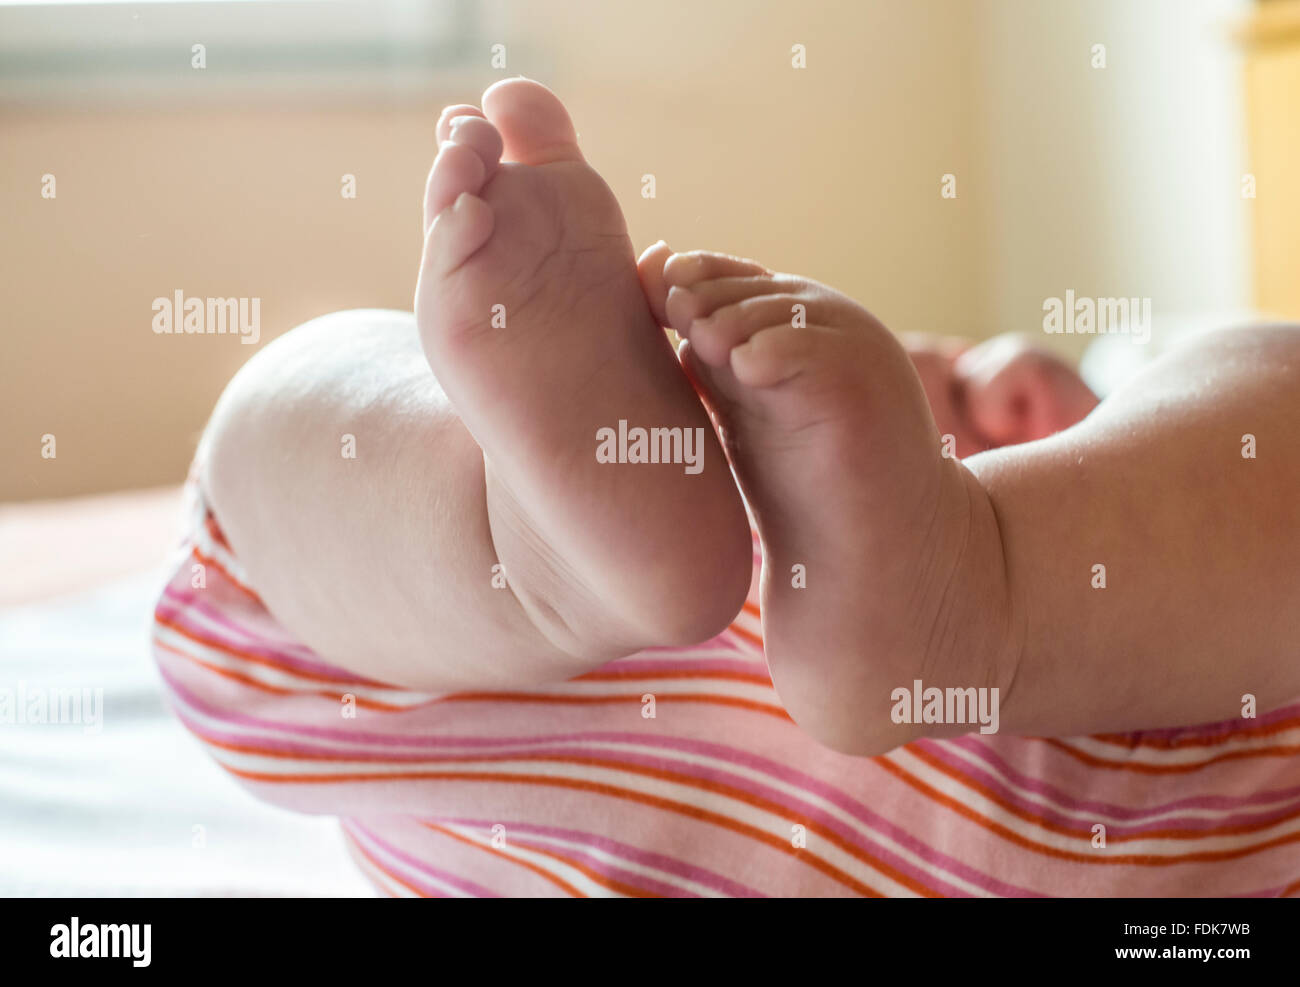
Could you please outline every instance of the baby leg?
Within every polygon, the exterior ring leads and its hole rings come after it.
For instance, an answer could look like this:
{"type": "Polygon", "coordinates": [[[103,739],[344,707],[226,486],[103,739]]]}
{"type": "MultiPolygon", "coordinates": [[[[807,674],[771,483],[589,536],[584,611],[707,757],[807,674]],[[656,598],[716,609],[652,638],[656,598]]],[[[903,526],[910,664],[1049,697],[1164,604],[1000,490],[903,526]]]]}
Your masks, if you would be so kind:
{"type": "Polygon", "coordinates": [[[830,746],[862,754],[887,750],[918,735],[967,733],[971,723],[894,723],[895,694],[917,681],[941,689],[998,689],[1002,731],[1053,735],[1186,725],[1267,709],[1300,694],[1300,666],[1291,658],[1300,629],[1300,329],[1287,325],[1214,334],[1158,362],[1078,424],[1053,436],[959,460],[945,456],[919,380],[899,342],[860,306],[824,286],[721,255],[676,255],[641,273],[664,317],[687,339],[682,358],[708,395],[757,518],[764,547],[763,616],[768,661],[779,693],[794,718],[830,746]]]}
{"type": "Polygon", "coordinates": [[[429,176],[425,207],[426,242],[413,318],[393,313],[347,313],[319,320],[272,343],[240,372],[221,400],[206,439],[202,483],[216,515],[266,605],[296,636],[322,655],[383,681],[437,692],[560,680],[641,648],[702,641],[724,627],[742,604],[751,572],[750,534],[741,499],[702,406],[649,313],[617,203],[598,175],[583,161],[568,114],[553,94],[536,83],[514,78],[490,88],[481,107],[451,106],[439,123],[440,152],[429,176]],[[627,427],[675,436],[680,459],[602,458],[600,436],[627,427]]]}

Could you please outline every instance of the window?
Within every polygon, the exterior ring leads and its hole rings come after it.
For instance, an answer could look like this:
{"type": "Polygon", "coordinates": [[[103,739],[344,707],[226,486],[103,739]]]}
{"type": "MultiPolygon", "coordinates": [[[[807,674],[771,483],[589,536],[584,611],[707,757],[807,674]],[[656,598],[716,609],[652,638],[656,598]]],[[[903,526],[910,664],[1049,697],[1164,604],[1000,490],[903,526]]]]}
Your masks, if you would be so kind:
{"type": "Polygon", "coordinates": [[[0,98],[6,101],[101,100],[183,101],[246,96],[305,98],[416,94],[469,62],[488,59],[473,0],[162,0],[143,3],[0,0],[0,98]]]}

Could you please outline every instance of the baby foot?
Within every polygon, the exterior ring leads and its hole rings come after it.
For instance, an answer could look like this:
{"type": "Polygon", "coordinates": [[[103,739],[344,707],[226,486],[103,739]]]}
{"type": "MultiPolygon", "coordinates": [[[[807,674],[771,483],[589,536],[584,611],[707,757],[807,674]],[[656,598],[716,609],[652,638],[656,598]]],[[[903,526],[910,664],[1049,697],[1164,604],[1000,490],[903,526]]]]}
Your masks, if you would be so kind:
{"type": "MultiPolygon", "coordinates": [[[[988,495],[957,459],[946,457],[920,381],[901,344],[873,316],[850,299],[816,282],[768,270],[755,262],[709,253],[675,254],[657,246],[641,259],[641,275],[653,310],[686,339],[679,355],[709,402],[756,520],[763,546],[762,621],[769,670],[783,702],[795,721],[828,746],[858,754],[878,754],[921,735],[916,725],[892,722],[893,692],[921,678],[925,688],[1000,687],[1003,702],[1012,676],[1010,612],[999,531],[988,495]]],[[[968,726],[925,728],[928,733],[969,733],[968,726]]]]}
{"type": "Polygon", "coordinates": [[[449,106],[438,123],[440,150],[426,185],[424,250],[416,296],[416,316],[425,353],[442,387],[483,452],[490,533],[510,587],[541,631],[582,670],[647,646],[691,643],[713,636],[729,622],[744,602],[752,570],[750,531],[741,500],[704,409],[647,307],[621,210],[609,188],[582,157],[569,115],[554,94],[536,82],[513,78],[488,88],[479,107],[449,106]],[[639,443],[637,429],[669,429],[639,443]]]}

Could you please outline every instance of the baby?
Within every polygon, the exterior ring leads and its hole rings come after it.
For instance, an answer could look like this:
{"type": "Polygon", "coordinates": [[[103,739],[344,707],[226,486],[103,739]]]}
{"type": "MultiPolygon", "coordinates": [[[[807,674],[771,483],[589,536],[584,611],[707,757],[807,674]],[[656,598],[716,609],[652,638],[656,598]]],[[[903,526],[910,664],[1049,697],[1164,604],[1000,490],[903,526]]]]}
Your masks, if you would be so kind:
{"type": "MultiPolygon", "coordinates": [[[[301,651],[328,668],[303,695],[337,695],[344,680],[387,692],[374,702],[412,716],[469,702],[512,704],[498,736],[613,744],[605,698],[570,699],[557,683],[632,682],[638,744],[673,731],[754,767],[765,752],[841,791],[871,779],[885,829],[950,853],[968,837],[927,822],[915,792],[953,804],[952,778],[964,778],[990,828],[922,891],[987,893],[1276,892],[1300,878],[1300,810],[1270,739],[1295,730],[1300,707],[1257,718],[1300,694],[1300,330],[1285,325],[1209,335],[1171,355],[1102,403],[1060,362],[1005,338],[969,349],[948,340],[898,339],[856,302],[818,283],[720,253],[674,253],[661,241],[636,259],[611,190],[584,161],[565,107],[539,83],[513,78],[442,114],[424,205],[425,241],[414,316],[357,312],[323,319],[280,338],[243,369],[222,397],[201,449],[198,478],[213,539],[196,556],[223,559],[230,585],[257,603],[261,664],[301,651]],[[717,707],[765,704],[822,746],[749,720],[721,734],[702,711],[656,725],[653,692],[638,679],[652,659],[661,679],[737,675],[749,683],[717,707]],[[704,435],[698,470],[599,457],[597,437],[621,425],[704,435]],[[1134,859],[1183,854],[1178,840],[1206,836],[1208,854],[1271,854],[1259,871],[1224,870],[1211,889],[1194,866],[1163,885],[1134,859]],[[1033,737],[1091,733],[1178,778],[1111,791],[1115,771],[1089,769],[1115,754],[1084,745],[1060,762],[1033,737]],[[991,696],[1001,737],[972,740],[972,719],[912,714],[912,689],[991,696]],[[1150,828],[1192,794],[1266,800],[1271,815],[1243,821],[1229,805],[1185,825],[1150,828]],[[1121,864],[1114,884],[1077,865],[1041,888],[1034,856],[1121,864]],[[722,647],[739,662],[758,610],[769,682],[705,649],[722,647]],[[1173,840],[1173,847],[1107,857],[1093,823],[1117,840],[1173,840]],[[1229,742],[1237,773],[1187,776],[1218,759],[1195,750],[1229,742]],[[1049,837],[1017,835],[990,805],[1045,824],[1049,837]],[[761,540],[760,606],[748,599],[755,559],[746,504],[761,540]],[[920,758],[937,777],[886,792],[920,758]],[[1036,843],[1014,883],[1007,846],[1036,843]],[[1214,721],[1198,731],[1112,735],[1214,721]],[[956,763],[986,756],[996,779],[956,763]],[[682,337],[675,355],[662,326],[682,337]]],[[[645,822],[673,803],[700,826],[728,784],[716,777],[700,802],[676,794],[579,840],[563,811],[530,838],[582,844],[586,867],[616,844],[684,853],[689,836],[645,822]]],[[[475,827],[539,803],[508,799],[480,813],[413,773],[411,791],[366,813],[418,813],[447,840],[479,841],[475,827]]],[[[749,871],[745,852],[689,850],[721,882],[749,871]]],[[[216,715],[181,672],[159,654],[178,705],[216,715]]],[[[384,839],[349,831],[373,872],[424,850],[386,856],[384,839]]],[[[301,809],[362,815],[361,804],[280,799],[301,809]]],[[[401,741],[459,734],[405,719],[401,741]]],[[[274,774],[223,761],[265,794],[274,774]]],[[[868,887],[860,873],[834,861],[839,890],[868,887]]],[[[804,877],[764,891],[834,893],[804,877]]],[[[888,861],[884,891],[912,888],[888,861]]],[[[179,591],[158,617],[179,627],[179,591]]],[[[586,795],[611,782],[583,776],[586,795]]]]}

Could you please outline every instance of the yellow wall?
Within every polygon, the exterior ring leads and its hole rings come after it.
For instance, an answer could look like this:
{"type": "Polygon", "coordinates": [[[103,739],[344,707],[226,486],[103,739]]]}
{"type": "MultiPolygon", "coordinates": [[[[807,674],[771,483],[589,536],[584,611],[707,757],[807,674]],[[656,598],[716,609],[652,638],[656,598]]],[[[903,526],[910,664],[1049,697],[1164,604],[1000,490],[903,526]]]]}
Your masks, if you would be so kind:
{"type": "MultiPolygon", "coordinates": [[[[983,242],[986,246],[989,319],[1002,330],[1030,331],[1041,325],[1043,301],[1071,289],[1082,296],[1151,298],[1156,349],[1191,323],[1207,318],[1232,320],[1250,303],[1249,204],[1238,194],[1245,160],[1241,55],[1232,33],[1251,3],[1242,0],[978,0],[979,61],[974,77],[981,114],[976,134],[983,242]]],[[[1043,340],[1077,356],[1092,339],[1087,336],[1050,336],[1043,340]]]]}
{"type": "MultiPolygon", "coordinates": [[[[432,126],[443,102],[470,100],[497,77],[525,73],[549,83],[571,107],[589,158],[619,195],[637,248],[662,237],[676,248],[722,248],[821,279],[857,297],[894,329],[984,335],[1009,329],[1036,330],[1043,298],[1072,288],[1103,294],[1154,294],[1197,305],[1217,297],[1219,260],[1198,250],[1162,261],[1161,229],[1186,246],[1189,238],[1164,221],[1208,201],[1198,185],[1172,200],[1162,192],[1172,165],[1157,155],[1163,105],[1128,121],[1116,154],[1103,160],[1106,138],[1165,32],[1160,15],[1125,26],[1134,6],[1115,0],[1061,0],[1048,6],[1014,0],[725,0],[661,0],[647,5],[588,0],[483,4],[487,41],[507,44],[507,70],[492,69],[486,43],[480,61],[420,95],[288,101],[277,92],[198,103],[171,92],[166,99],[77,106],[0,100],[1,303],[8,325],[0,368],[0,501],[167,483],[182,478],[196,438],[224,382],[255,349],[227,336],[156,336],[150,329],[152,299],[180,289],[195,296],[261,297],[263,342],[312,317],[349,306],[409,308],[418,260],[420,196],[434,148],[432,126]],[[1108,77],[1088,73],[1086,48],[1106,31],[1119,66],[1108,77]],[[343,173],[357,175],[358,199],[338,195],[343,173]],[[57,176],[57,200],[39,197],[44,173],[57,176]],[[56,435],[58,458],[41,459],[41,435],[56,435]],[[808,68],[791,68],[791,45],[807,46],[808,68]],[[958,199],[940,198],[945,173],[957,175],[958,199]],[[640,197],[641,175],[656,175],[657,198],[640,197]]],[[[1197,162],[1176,145],[1167,156],[1183,175],[1197,162]]],[[[1215,236],[1222,252],[1235,252],[1231,237],[1215,236]]]]}
{"type": "Polygon", "coordinates": [[[1256,265],[1256,294],[1262,309],[1291,318],[1300,318],[1300,185],[1295,179],[1300,166],[1300,1],[1280,0],[1263,6],[1244,34],[1248,53],[1246,77],[1247,81],[1252,169],[1257,183],[1254,217],[1256,265]]]}
{"type": "Polygon", "coordinates": [[[824,279],[856,295],[901,329],[969,330],[979,285],[971,261],[972,218],[965,201],[942,202],[939,176],[967,167],[966,13],[958,2],[856,4],[766,2],[712,5],[671,0],[646,7],[599,2],[497,5],[489,21],[508,49],[508,70],[470,69],[459,84],[390,106],[277,106],[275,95],[234,105],[84,108],[9,105],[0,110],[0,207],[7,231],[0,243],[0,306],[6,314],[0,499],[23,499],[169,482],[181,478],[195,439],[224,383],[255,348],[220,336],[159,337],[150,330],[151,301],[179,289],[197,296],[260,296],[264,340],[320,313],[356,306],[409,308],[418,258],[420,195],[433,150],[432,125],[443,101],[472,100],[484,85],[506,74],[532,74],[551,84],[571,106],[589,156],[622,199],[637,248],[662,237],[679,246],[725,248],[824,279]],[[789,63],[792,44],[807,44],[809,68],[797,72],[789,63]],[[43,201],[38,191],[43,173],[56,175],[57,199],[43,201]],[[358,199],[340,198],[340,175],[357,175],[358,199]],[[56,435],[57,459],[41,459],[41,435],[56,435]],[[642,174],[658,179],[655,200],[639,197],[642,174]]]}
{"type": "Polygon", "coordinates": [[[260,296],[263,339],[331,309],[363,305],[408,306],[420,242],[418,196],[430,139],[414,113],[182,111],[89,114],[60,111],[5,114],[4,212],[12,221],[0,245],[0,300],[7,322],[3,376],[5,429],[0,434],[1,498],[27,498],[169,482],[181,478],[198,433],[224,382],[255,350],[232,337],[154,335],[151,302],[179,288],[191,296],[260,296]],[[339,175],[348,171],[359,174],[359,199],[350,203],[339,196],[339,175]],[[40,175],[56,175],[57,199],[40,199],[40,175]],[[40,458],[40,436],[55,435],[57,458],[40,458]]]}

